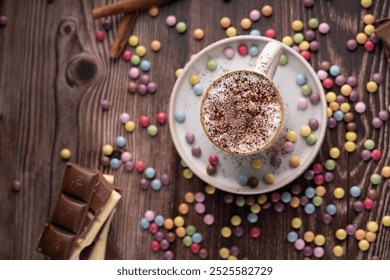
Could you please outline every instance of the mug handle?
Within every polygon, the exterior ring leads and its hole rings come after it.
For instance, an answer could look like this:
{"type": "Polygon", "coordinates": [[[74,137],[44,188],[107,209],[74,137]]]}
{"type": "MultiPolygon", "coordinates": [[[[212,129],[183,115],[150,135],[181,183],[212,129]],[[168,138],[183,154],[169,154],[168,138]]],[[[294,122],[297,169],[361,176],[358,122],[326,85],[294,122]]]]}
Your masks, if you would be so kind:
{"type": "Polygon", "coordinates": [[[276,70],[278,66],[280,57],[283,52],[283,48],[281,44],[276,42],[268,42],[261,52],[257,60],[255,68],[256,71],[261,73],[268,77],[268,78],[272,80],[275,74],[276,70]]]}

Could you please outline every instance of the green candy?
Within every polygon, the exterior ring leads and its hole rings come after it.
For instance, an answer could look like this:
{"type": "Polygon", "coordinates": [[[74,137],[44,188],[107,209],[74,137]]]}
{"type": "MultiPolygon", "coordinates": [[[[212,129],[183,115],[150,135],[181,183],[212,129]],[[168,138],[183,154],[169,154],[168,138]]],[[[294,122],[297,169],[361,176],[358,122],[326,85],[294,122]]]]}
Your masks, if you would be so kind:
{"type": "MultiPolygon", "coordinates": [[[[280,58],[279,61],[279,65],[283,66],[287,64],[288,62],[288,56],[284,53],[283,53],[280,58]]],[[[389,107],[390,109],[390,106],[389,107]]]]}
{"type": "Polygon", "coordinates": [[[316,29],[318,27],[319,23],[318,19],[314,18],[311,18],[308,22],[309,27],[312,29],[316,29]]]}
{"type": "Polygon", "coordinates": [[[370,178],[370,182],[375,185],[379,185],[381,183],[381,179],[382,179],[380,175],[375,173],[371,175],[370,178]]]}
{"type": "Polygon", "coordinates": [[[156,136],[158,132],[158,128],[154,125],[150,125],[147,127],[147,131],[150,136],[156,136]]]}
{"type": "Polygon", "coordinates": [[[187,168],[188,166],[185,161],[181,159],[180,163],[183,168],[187,168]]]}
{"type": "Polygon", "coordinates": [[[187,26],[186,23],[182,22],[178,22],[175,27],[177,32],[181,34],[185,32],[187,30],[187,26]]]}
{"type": "Polygon", "coordinates": [[[363,147],[369,150],[373,150],[375,147],[375,143],[372,139],[368,139],[366,140],[365,140],[363,144],[365,146],[363,147]]]}
{"type": "Polygon", "coordinates": [[[215,59],[211,58],[207,61],[207,69],[211,71],[214,71],[217,67],[217,63],[215,59]]]}
{"type": "Polygon", "coordinates": [[[184,246],[188,247],[191,246],[192,242],[192,237],[187,235],[183,238],[183,242],[184,246]]]}
{"type": "Polygon", "coordinates": [[[308,85],[306,84],[302,86],[301,87],[301,93],[305,96],[310,96],[312,92],[312,88],[308,85]]]}
{"type": "Polygon", "coordinates": [[[131,64],[135,66],[139,65],[141,61],[141,58],[137,55],[133,55],[130,60],[131,64]]]}
{"type": "Polygon", "coordinates": [[[317,139],[315,135],[313,134],[311,134],[306,137],[306,142],[310,145],[314,145],[317,141],[317,139]]]}
{"type": "Polygon", "coordinates": [[[186,227],[186,233],[188,236],[192,236],[196,231],[196,230],[195,226],[191,225],[190,225],[186,227]]]}
{"type": "Polygon", "coordinates": [[[304,35],[301,33],[296,33],[295,35],[294,33],[293,40],[293,41],[297,44],[301,43],[304,39],[304,35]]]}
{"type": "Polygon", "coordinates": [[[330,159],[328,159],[325,163],[325,169],[329,171],[330,171],[334,170],[336,166],[336,162],[334,160],[330,159]]]}
{"type": "Polygon", "coordinates": [[[315,205],[317,207],[321,206],[323,202],[323,198],[319,196],[314,196],[312,200],[313,205],[315,205]]]}

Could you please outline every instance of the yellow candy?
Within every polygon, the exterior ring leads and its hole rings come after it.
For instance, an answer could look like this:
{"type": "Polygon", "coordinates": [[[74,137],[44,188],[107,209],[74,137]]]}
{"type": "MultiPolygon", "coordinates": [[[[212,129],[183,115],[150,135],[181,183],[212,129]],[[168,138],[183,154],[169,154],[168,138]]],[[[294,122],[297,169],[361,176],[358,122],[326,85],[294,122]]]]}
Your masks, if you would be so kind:
{"type": "Polygon", "coordinates": [[[104,155],[108,156],[112,154],[113,152],[113,147],[111,145],[107,144],[105,146],[104,144],[102,151],[104,155]]]}
{"type": "Polygon", "coordinates": [[[304,137],[306,137],[311,134],[312,130],[311,129],[308,125],[303,125],[305,126],[302,126],[300,130],[300,134],[304,137]]]}
{"type": "Polygon", "coordinates": [[[381,175],[385,178],[389,178],[390,176],[390,166],[384,166],[381,170],[381,175]]]}
{"type": "Polygon", "coordinates": [[[365,251],[367,251],[368,250],[370,246],[369,242],[365,239],[363,239],[359,241],[358,245],[360,250],[365,251]]]}
{"type": "Polygon", "coordinates": [[[240,23],[241,28],[245,30],[246,30],[250,29],[252,25],[252,21],[248,18],[243,18],[240,23]]]}
{"type": "Polygon", "coordinates": [[[309,243],[313,242],[315,236],[313,232],[311,231],[306,231],[303,236],[304,241],[305,241],[309,243]]]}
{"type": "Polygon", "coordinates": [[[342,85],[340,89],[340,93],[344,96],[349,96],[351,93],[353,89],[352,88],[349,84],[346,84],[342,85]]]}
{"type": "Polygon", "coordinates": [[[366,9],[371,7],[372,5],[372,0],[361,0],[361,5],[363,8],[367,8],[366,9]]]}
{"type": "Polygon", "coordinates": [[[356,147],[356,144],[355,143],[351,141],[347,141],[344,145],[344,147],[347,152],[351,152],[355,151],[356,147]]]}
{"type": "Polygon", "coordinates": [[[334,147],[330,149],[329,154],[332,159],[336,159],[339,158],[340,154],[340,149],[336,147],[334,147]]]}
{"type": "Polygon", "coordinates": [[[195,198],[195,197],[194,193],[190,192],[186,192],[188,193],[185,193],[184,198],[187,203],[191,203],[194,202],[195,198]]]}
{"type": "Polygon", "coordinates": [[[230,252],[228,248],[224,247],[220,248],[219,252],[219,256],[223,259],[227,259],[230,255],[230,252]]]}
{"type": "Polygon", "coordinates": [[[193,74],[189,77],[189,81],[191,85],[195,85],[195,84],[199,83],[200,80],[198,76],[199,75],[193,74]]]}
{"type": "Polygon", "coordinates": [[[326,194],[326,190],[324,186],[317,186],[315,189],[315,194],[318,196],[322,197],[326,194]]]}
{"type": "Polygon", "coordinates": [[[182,216],[179,216],[175,217],[173,221],[174,221],[174,225],[177,227],[183,227],[185,222],[185,220],[182,216]]]}
{"type": "Polygon", "coordinates": [[[135,54],[141,57],[145,56],[145,55],[147,51],[146,47],[142,45],[138,45],[140,46],[137,46],[135,50],[135,54]]]}
{"type": "Polygon", "coordinates": [[[235,215],[231,217],[230,221],[233,226],[239,226],[241,224],[241,220],[242,221],[240,216],[236,215],[235,215]]]}
{"type": "Polygon", "coordinates": [[[374,233],[378,231],[379,226],[375,221],[371,221],[367,223],[367,227],[368,231],[372,232],[374,233]]]}
{"type": "Polygon", "coordinates": [[[388,227],[390,226],[390,216],[385,216],[382,218],[382,222],[383,226],[388,227]]]}
{"type": "Polygon", "coordinates": [[[323,246],[325,243],[326,239],[324,235],[320,234],[319,234],[314,237],[314,241],[315,245],[319,246],[323,246]]]}
{"type": "Polygon", "coordinates": [[[342,103],[340,106],[340,110],[344,113],[346,113],[350,111],[351,107],[349,103],[342,103]]]}
{"type": "Polygon", "coordinates": [[[160,41],[156,40],[154,40],[152,41],[150,46],[152,51],[157,52],[161,49],[161,45],[160,41]]]}
{"type": "Polygon", "coordinates": [[[345,193],[344,189],[339,187],[337,188],[335,188],[333,193],[334,197],[338,199],[342,199],[344,197],[345,193]]]}
{"type": "Polygon", "coordinates": [[[194,30],[193,35],[195,39],[200,40],[204,38],[204,31],[202,29],[198,28],[194,30]]]}
{"type": "Polygon", "coordinates": [[[293,218],[291,221],[291,226],[295,229],[299,229],[302,225],[302,220],[300,218],[296,217],[297,218],[293,218]]]}
{"type": "Polygon", "coordinates": [[[186,236],[186,230],[185,228],[181,226],[182,227],[177,227],[175,231],[176,235],[181,238],[185,236],[186,236]]]}
{"type": "Polygon", "coordinates": [[[230,227],[225,226],[225,228],[224,226],[221,230],[221,233],[222,237],[227,238],[228,238],[232,235],[232,231],[230,227]]]}
{"type": "Polygon", "coordinates": [[[343,256],[344,252],[344,250],[342,246],[338,245],[337,245],[333,247],[333,255],[337,257],[339,257],[343,256]]]}
{"type": "Polygon", "coordinates": [[[289,130],[291,131],[288,131],[286,135],[286,139],[291,142],[296,142],[298,137],[297,133],[295,131],[289,130]]]}
{"type": "Polygon", "coordinates": [[[250,206],[250,210],[251,212],[256,214],[260,213],[261,209],[261,206],[259,204],[255,203],[250,206]]]}
{"type": "Polygon", "coordinates": [[[293,30],[296,32],[298,32],[302,30],[303,28],[303,22],[299,20],[294,20],[291,25],[293,30]]]}
{"type": "Polygon", "coordinates": [[[187,203],[181,203],[178,207],[178,212],[183,215],[184,215],[188,214],[189,210],[189,207],[187,203]]]}
{"type": "Polygon", "coordinates": [[[231,25],[231,21],[230,18],[226,17],[222,17],[220,20],[220,26],[225,29],[226,29],[231,25]]]}
{"type": "Polygon", "coordinates": [[[266,184],[273,184],[275,180],[275,175],[269,172],[268,172],[264,175],[263,180],[266,184]]]}
{"type": "Polygon", "coordinates": [[[300,164],[300,157],[296,155],[294,155],[290,157],[289,161],[289,165],[292,167],[298,167],[300,164]]]}
{"type": "Polygon", "coordinates": [[[71,157],[71,151],[68,149],[65,148],[60,151],[60,155],[62,159],[67,160],[71,157]]]}
{"type": "Polygon", "coordinates": [[[364,27],[364,31],[367,36],[369,36],[375,32],[375,28],[374,25],[370,24],[369,24],[364,27]]]}
{"type": "Polygon", "coordinates": [[[366,86],[366,90],[371,93],[375,93],[378,89],[378,84],[376,82],[372,81],[371,81],[367,83],[366,86]]]}
{"type": "Polygon", "coordinates": [[[226,36],[229,37],[233,37],[237,35],[237,31],[236,28],[232,27],[228,27],[226,30],[226,36]]]}
{"type": "Polygon", "coordinates": [[[346,140],[351,141],[355,141],[357,138],[357,134],[354,132],[347,132],[345,136],[346,140]]]}
{"type": "Polygon", "coordinates": [[[176,70],[175,73],[175,77],[178,78],[183,71],[183,68],[180,68],[176,70]]]}
{"type": "Polygon", "coordinates": [[[327,116],[328,118],[332,117],[333,113],[333,110],[332,109],[328,107],[327,110],[327,116]]]}
{"type": "Polygon", "coordinates": [[[256,158],[254,159],[253,159],[251,163],[251,167],[256,170],[260,170],[262,168],[263,164],[263,163],[260,159],[256,158]]]}
{"type": "Polygon", "coordinates": [[[168,218],[164,220],[164,228],[168,230],[172,229],[174,225],[174,223],[172,219],[170,218],[168,218]]]}
{"type": "Polygon", "coordinates": [[[286,36],[282,38],[282,43],[288,46],[292,46],[293,44],[293,38],[290,36],[286,36]]]}
{"type": "Polygon", "coordinates": [[[363,20],[364,24],[369,25],[374,23],[375,21],[375,16],[371,14],[366,14],[363,18],[363,20]]]}
{"type": "Polygon", "coordinates": [[[368,242],[374,242],[376,239],[376,233],[372,232],[367,232],[365,238],[368,242]]]}
{"type": "Polygon", "coordinates": [[[361,32],[362,33],[359,33],[357,34],[355,40],[356,38],[357,43],[362,44],[364,44],[367,40],[368,38],[366,34],[361,32]]]}
{"type": "Polygon", "coordinates": [[[355,235],[355,239],[357,240],[361,240],[365,238],[366,232],[362,229],[358,229],[357,231],[356,229],[355,235]]]}
{"type": "Polygon", "coordinates": [[[226,259],[229,260],[237,260],[237,257],[233,255],[228,255],[230,256],[226,259]]]}
{"type": "Polygon", "coordinates": [[[310,43],[307,41],[303,41],[299,44],[299,48],[301,51],[305,51],[309,49],[310,47],[310,43]]]}
{"type": "Polygon", "coordinates": [[[189,169],[187,168],[183,170],[183,177],[186,179],[192,179],[194,175],[192,171],[189,169]]]}
{"type": "Polygon", "coordinates": [[[126,131],[129,132],[130,132],[134,131],[135,127],[135,122],[131,121],[127,121],[129,122],[126,122],[125,126],[124,126],[126,131]]]}
{"type": "Polygon", "coordinates": [[[346,230],[342,229],[338,229],[335,234],[336,238],[341,241],[346,239],[347,238],[347,234],[346,230]]]}
{"type": "Polygon", "coordinates": [[[263,204],[267,201],[268,197],[266,195],[262,194],[263,195],[259,195],[257,199],[257,202],[261,205],[263,204]]]}
{"type": "Polygon", "coordinates": [[[138,45],[139,43],[139,38],[137,36],[133,35],[131,37],[130,35],[128,42],[130,46],[134,47],[138,45]]]}
{"type": "Polygon", "coordinates": [[[207,185],[205,188],[205,192],[210,195],[214,194],[216,192],[216,188],[215,187],[211,185],[207,185]]]}
{"type": "Polygon", "coordinates": [[[337,95],[333,92],[329,91],[331,92],[326,93],[326,100],[328,103],[335,102],[336,100],[337,95]]]}

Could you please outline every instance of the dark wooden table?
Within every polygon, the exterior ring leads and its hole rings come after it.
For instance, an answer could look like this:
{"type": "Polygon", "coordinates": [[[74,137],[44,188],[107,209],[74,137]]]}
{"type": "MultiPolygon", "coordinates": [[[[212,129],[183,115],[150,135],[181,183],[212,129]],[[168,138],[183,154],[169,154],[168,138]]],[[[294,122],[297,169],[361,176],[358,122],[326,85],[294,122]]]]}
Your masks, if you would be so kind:
{"type": "MultiPolygon", "coordinates": [[[[128,146],[135,160],[143,160],[160,174],[170,174],[171,185],[159,191],[141,190],[138,185],[143,175],[134,171],[129,173],[122,168],[115,171],[98,164],[102,146],[107,143],[113,144],[116,137],[125,133],[119,121],[119,114],[128,111],[134,121],[144,114],[153,119],[159,111],[168,113],[168,103],[175,80],[175,70],[184,66],[189,57],[211,43],[225,37],[224,30],[217,24],[222,16],[230,17],[239,34],[249,34],[239,27],[239,21],[253,9],[260,9],[266,2],[260,1],[184,0],[162,7],[158,16],[153,18],[144,13],[140,15],[133,33],[139,36],[141,44],[148,46],[153,39],[161,40],[162,48],[159,53],[148,52],[147,57],[153,65],[150,75],[158,85],[158,93],[144,96],[129,94],[127,90],[129,63],[121,59],[114,61],[107,56],[120,17],[113,17],[114,29],[108,32],[103,43],[96,42],[95,31],[102,29],[100,20],[93,20],[90,9],[116,0],[93,0],[89,1],[63,0],[48,1],[0,0],[0,13],[8,17],[8,25],[0,30],[0,206],[0,259],[44,259],[43,255],[36,252],[37,241],[57,199],[66,163],[58,154],[64,146],[73,152],[70,161],[114,175],[116,183],[124,188],[113,226],[113,233],[125,259],[162,259],[162,252],[152,252],[148,246],[152,238],[150,234],[140,229],[139,222],[145,211],[150,209],[166,217],[175,217],[186,192],[204,191],[205,183],[195,177],[189,180],[183,178],[180,160],[171,139],[168,124],[160,126],[157,137],[151,137],[139,125],[134,132],[126,135],[128,146]],[[165,18],[172,14],[189,25],[187,32],[181,35],[165,25],[165,18]],[[191,32],[198,27],[206,31],[202,41],[194,40],[191,32]],[[12,180],[19,180],[23,186],[19,193],[11,190],[12,180]],[[108,99],[112,105],[106,113],[100,107],[101,99],[108,99]]],[[[269,27],[275,27],[279,41],[285,35],[292,35],[291,22],[297,18],[306,23],[312,16],[330,24],[330,33],[325,36],[316,35],[322,46],[309,62],[318,71],[320,62],[326,60],[341,66],[343,75],[355,75],[358,79],[357,91],[369,110],[363,115],[354,114],[358,128],[357,151],[349,154],[343,150],[335,171],[335,182],[326,185],[327,191],[323,205],[312,215],[305,214],[302,208],[294,209],[287,205],[281,214],[272,209],[261,211],[257,225],[263,230],[259,239],[249,238],[250,225],[246,222],[247,208],[224,204],[222,190],[206,198],[206,207],[215,217],[214,226],[203,225],[202,215],[196,214],[192,204],[186,218],[187,224],[193,224],[204,236],[202,247],[208,249],[212,259],[218,258],[219,248],[237,245],[241,250],[239,258],[262,259],[303,259],[303,254],[286,241],[286,234],[291,229],[290,222],[293,217],[302,217],[303,225],[299,231],[301,236],[307,229],[327,236],[324,259],[336,259],[332,253],[333,245],[340,245],[345,249],[343,259],[369,259],[374,256],[390,260],[390,229],[381,226],[376,239],[367,252],[360,251],[354,237],[348,237],[346,241],[337,241],[334,236],[336,230],[352,223],[362,229],[370,219],[379,222],[383,215],[389,215],[390,196],[388,187],[383,183],[376,187],[370,184],[369,177],[374,172],[379,172],[384,165],[389,165],[389,121],[380,129],[373,129],[371,119],[389,105],[389,74],[382,43],[370,54],[361,47],[352,53],[346,49],[345,42],[363,29],[362,17],[369,12],[380,18],[389,17],[390,1],[378,1],[368,10],[362,9],[358,1],[336,1],[316,0],[313,8],[307,10],[301,0],[280,1],[268,0],[274,11],[271,18],[262,18],[252,26],[264,32],[269,27]],[[362,186],[362,199],[370,188],[378,191],[375,208],[371,211],[355,212],[352,207],[353,200],[347,192],[352,185],[362,186]],[[242,215],[245,234],[241,237],[222,238],[219,229],[230,224],[230,217],[235,214],[242,215]],[[381,161],[362,162],[360,156],[363,141],[371,137],[383,152],[381,161]],[[376,94],[367,94],[365,84],[376,71],[385,77],[376,94]],[[336,204],[339,211],[329,226],[322,222],[325,205],[331,202],[336,204]],[[344,188],[347,194],[343,200],[335,201],[331,191],[338,186],[344,188]]],[[[316,161],[323,162],[328,158],[329,148],[335,146],[343,148],[346,126],[341,122],[336,128],[327,131],[325,142],[316,161]]],[[[199,259],[178,240],[171,247],[178,259],[199,259]]],[[[304,188],[310,185],[301,177],[297,182],[304,188]]]]}

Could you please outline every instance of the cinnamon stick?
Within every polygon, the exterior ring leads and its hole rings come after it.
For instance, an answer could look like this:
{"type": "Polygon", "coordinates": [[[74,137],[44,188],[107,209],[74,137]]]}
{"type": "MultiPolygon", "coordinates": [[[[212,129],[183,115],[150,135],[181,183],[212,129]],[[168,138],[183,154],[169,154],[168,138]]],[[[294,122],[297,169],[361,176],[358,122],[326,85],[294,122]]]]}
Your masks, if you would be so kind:
{"type": "Polygon", "coordinates": [[[118,28],[112,45],[109,51],[109,57],[114,59],[118,58],[124,49],[125,49],[128,39],[132,32],[139,14],[139,11],[135,11],[130,13],[124,15],[124,16],[121,20],[118,28]]]}
{"type": "Polygon", "coordinates": [[[148,8],[154,5],[158,5],[168,1],[160,0],[123,0],[125,1],[120,1],[115,3],[106,5],[99,7],[96,8],[92,10],[92,14],[95,19],[115,15],[119,13],[129,13],[138,10],[148,8]]]}

